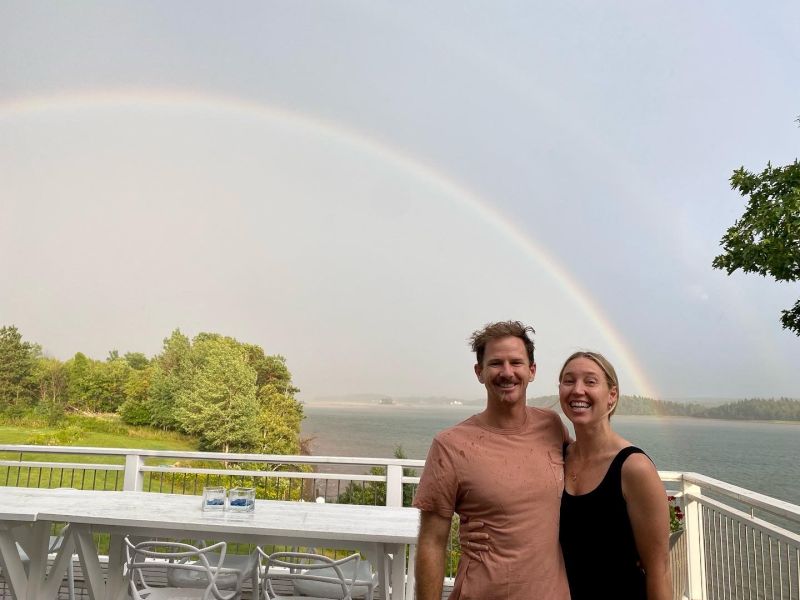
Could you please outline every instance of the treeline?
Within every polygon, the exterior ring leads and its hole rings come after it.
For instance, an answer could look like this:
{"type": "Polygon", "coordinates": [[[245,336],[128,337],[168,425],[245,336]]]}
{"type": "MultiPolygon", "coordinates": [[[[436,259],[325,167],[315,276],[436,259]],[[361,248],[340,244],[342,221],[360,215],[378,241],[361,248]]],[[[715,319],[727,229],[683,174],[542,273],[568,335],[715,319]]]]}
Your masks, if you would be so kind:
{"type": "Polygon", "coordinates": [[[39,345],[25,341],[15,326],[0,327],[0,419],[15,420],[34,415],[55,426],[69,412],[118,413],[123,422],[132,425],[144,425],[196,436],[202,450],[288,454],[300,454],[300,423],[303,417],[302,405],[294,398],[297,392],[284,358],[278,355],[266,355],[261,347],[215,333],[200,333],[191,340],[177,329],[164,341],[162,353],[150,358],[139,352],[130,352],[121,356],[114,349],[105,360],[94,360],[79,352],[66,361],[44,356],[39,345]]]}
{"type": "Polygon", "coordinates": [[[638,396],[626,396],[622,395],[616,414],[625,415],[648,415],[681,416],[738,420],[773,420],[800,421],[800,401],[783,397],[776,399],[753,398],[728,403],[718,406],[710,407],[695,403],[685,403],[657,400],[650,398],[638,396]]]}
{"type": "Polygon", "coordinates": [[[615,414],[622,415],[650,415],[673,416],[701,416],[701,412],[708,408],[696,403],[684,403],[669,401],[657,400],[652,398],[641,396],[629,396],[623,395],[620,400],[615,414]]]}

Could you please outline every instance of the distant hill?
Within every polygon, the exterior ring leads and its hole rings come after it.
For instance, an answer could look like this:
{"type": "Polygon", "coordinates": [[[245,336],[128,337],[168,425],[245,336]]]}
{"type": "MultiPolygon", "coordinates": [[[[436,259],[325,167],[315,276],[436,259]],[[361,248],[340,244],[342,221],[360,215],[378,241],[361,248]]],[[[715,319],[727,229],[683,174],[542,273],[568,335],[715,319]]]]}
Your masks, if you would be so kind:
{"type": "Polygon", "coordinates": [[[644,397],[622,395],[616,414],[623,415],[642,415],[679,416],[735,420],[765,420],[800,421],[800,400],[785,398],[756,398],[731,401],[718,405],[660,400],[644,397]]]}
{"type": "Polygon", "coordinates": [[[427,397],[405,396],[395,397],[385,394],[363,393],[332,396],[326,396],[303,399],[303,403],[314,404],[380,404],[410,406],[445,406],[455,404],[470,405],[482,405],[485,401],[481,399],[474,399],[466,400],[461,398],[443,397],[427,397]]]}
{"type": "Polygon", "coordinates": [[[328,396],[309,398],[302,397],[302,401],[309,404],[320,403],[354,403],[377,404],[383,398],[388,397],[384,394],[366,393],[360,393],[358,394],[352,394],[333,396],[328,396]]]}
{"type": "Polygon", "coordinates": [[[731,398],[709,397],[681,397],[677,398],[664,398],[663,400],[665,401],[682,404],[697,404],[705,406],[718,406],[739,401],[742,398],[731,398]]]}
{"type": "Polygon", "coordinates": [[[405,405],[428,406],[440,406],[445,405],[460,404],[472,406],[477,405],[484,405],[485,399],[475,399],[465,400],[460,398],[440,397],[396,397],[394,399],[396,404],[405,405]]]}
{"type": "MultiPolygon", "coordinates": [[[[758,398],[734,400],[718,398],[702,398],[674,400],[658,400],[647,397],[622,395],[616,414],[621,415],[664,416],[676,416],[738,420],[767,420],[800,421],[800,400],[787,398],[758,398]]],[[[469,400],[446,397],[393,397],[381,394],[354,394],[337,396],[319,397],[306,401],[310,404],[378,404],[404,406],[425,406],[429,407],[458,405],[481,407],[486,401],[481,398],[469,400]]],[[[558,396],[548,395],[527,399],[528,405],[543,408],[549,408],[561,413],[558,396]]]]}

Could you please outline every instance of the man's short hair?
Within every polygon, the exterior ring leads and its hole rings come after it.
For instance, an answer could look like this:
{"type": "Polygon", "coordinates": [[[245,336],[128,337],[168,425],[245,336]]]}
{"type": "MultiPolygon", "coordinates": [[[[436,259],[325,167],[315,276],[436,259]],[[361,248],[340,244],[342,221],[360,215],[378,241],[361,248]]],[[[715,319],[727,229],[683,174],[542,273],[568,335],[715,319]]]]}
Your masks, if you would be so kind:
{"type": "Polygon", "coordinates": [[[482,364],[484,356],[486,344],[491,340],[507,337],[516,337],[523,341],[530,363],[534,365],[534,343],[528,332],[535,334],[533,327],[525,325],[519,321],[513,321],[509,320],[489,323],[482,328],[473,332],[469,339],[472,349],[476,353],[477,363],[482,364]]]}

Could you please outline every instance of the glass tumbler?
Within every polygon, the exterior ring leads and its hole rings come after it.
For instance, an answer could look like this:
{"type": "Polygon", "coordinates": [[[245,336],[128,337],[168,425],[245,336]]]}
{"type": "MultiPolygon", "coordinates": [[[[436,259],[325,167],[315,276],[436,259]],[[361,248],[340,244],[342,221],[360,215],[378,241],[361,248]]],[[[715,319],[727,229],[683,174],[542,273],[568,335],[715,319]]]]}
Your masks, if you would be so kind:
{"type": "Polygon", "coordinates": [[[203,488],[202,505],[202,511],[221,511],[225,510],[226,496],[226,491],[224,487],[220,486],[209,486],[203,488]]]}
{"type": "Polygon", "coordinates": [[[249,512],[254,511],[255,505],[255,488],[248,488],[238,487],[230,490],[229,495],[229,510],[236,512],[249,512]]]}

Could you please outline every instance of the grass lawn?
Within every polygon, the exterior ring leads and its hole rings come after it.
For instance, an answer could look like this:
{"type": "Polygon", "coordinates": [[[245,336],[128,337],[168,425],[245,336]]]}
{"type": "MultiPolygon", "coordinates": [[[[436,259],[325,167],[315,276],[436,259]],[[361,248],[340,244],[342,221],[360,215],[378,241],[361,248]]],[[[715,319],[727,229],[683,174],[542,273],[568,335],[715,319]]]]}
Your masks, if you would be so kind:
{"type": "MultiPolygon", "coordinates": [[[[176,433],[140,427],[125,427],[115,420],[109,425],[109,418],[97,418],[95,427],[91,418],[83,418],[87,428],[73,426],[69,441],[58,440],[64,429],[13,425],[0,425],[0,444],[29,444],[92,447],[196,451],[198,446],[196,440],[176,433]],[[42,439],[51,440],[46,444],[40,444],[42,439]]],[[[120,489],[122,472],[105,472],[88,469],[0,466],[0,485],[15,485],[35,487],[77,487],[83,489],[120,489]]],[[[56,454],[0,452],[0,460],[48,462],[63,462],[93,464],[124,464],[124,456],[56,454]]],[[[148,464],[170,464],[172,460],[164,459],[159,461],[148,461],[148,464]]]]}
{"type": "MultiPolygon", "coordinates": [[[[69,446],[155,450],[197,451],[198,444],[196,439],[174,433],[150,428],[125,426],[116,415],[70,415],[63,423],[62,427],[42,427],[0,424],[0,443],[46,446],[69,446]]],[[[126,457],[118,456],[28,452],[0,452],[0,460],[9,462],[0,465],[0,486],[13,486],[43,488],[67,487],[90,490],[122,490],[124,476],[122,470],[110,470],[103,465],[123,465],[126,457]],[[57,463],[73,463],[63,467],[57,463]]],[[[172,472],[144,474],[143,491],[200,494],[204,485],[259,487],[258,496],[285,499],[299,499],[308,491],[305,479],[269,479],[237,475],[234,469],[230,475],[186,474],[172,472]]],[[[184,467],[223,468],[224,462],[199,459],[145,458],[147,466],[169,466],[179,464],[184,467]]]]}
{"type": "MultiPolygon", "coordinates": [[[[83,431],[77,439],[53,445],[91,447],[197,451],[197,443],[195,439],[170,432],[138,427],[130,427],[124,432],[83,431]]],[[[0,444],[32,444],[35,437],[55,435],[59,428],[34,428],[10,425],[0,425],[0,444]]],[[[24,460],[36,460],[101,463],[107,464],[124,463],[124,457],[51,454],[30,453],[23,456],[24,460]]],[[[0,459],[19,459],[19,453],[1,452],[0,459]]]]}

